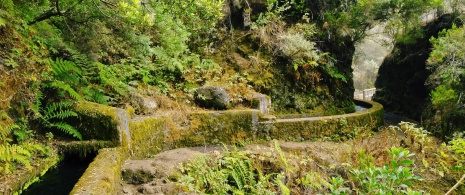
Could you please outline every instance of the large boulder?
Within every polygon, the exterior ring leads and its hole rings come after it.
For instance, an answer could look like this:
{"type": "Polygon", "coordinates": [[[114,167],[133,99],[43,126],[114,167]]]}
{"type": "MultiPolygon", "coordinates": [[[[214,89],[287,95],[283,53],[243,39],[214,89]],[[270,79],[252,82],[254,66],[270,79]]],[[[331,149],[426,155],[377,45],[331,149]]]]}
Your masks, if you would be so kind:
{"type": "Polygon", "coordinates": [[[195,93],[194,98],[195,103],[199,106],[204,108],[220,110],[224,110],[229,108],[230,106],[231,99],[230,97],[223,88],[216,86],[203,86],[205,87],[198,88],[195,93]]]}

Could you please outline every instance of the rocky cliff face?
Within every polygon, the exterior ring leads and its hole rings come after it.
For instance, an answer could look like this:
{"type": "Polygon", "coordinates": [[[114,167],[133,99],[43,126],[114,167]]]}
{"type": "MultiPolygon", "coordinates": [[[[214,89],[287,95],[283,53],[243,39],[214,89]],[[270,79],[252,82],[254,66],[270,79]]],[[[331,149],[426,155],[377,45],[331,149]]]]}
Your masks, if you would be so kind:
{"type": "Polygon", "coordinates": [[[436,37],[441,30],[451,28],[454,18],[452,15],[445,15],[435,20],[430,22],[424,26],[422,30],[425,35],[421,38],[416,40],[415,44],[396,44],[392,53],[388,55],[380,67],[375,85],[377,89],[374,100],[381,103],[387,111],[401,114],[420,121],[428,120],[428,117],[432,117],[429,113],[430,106],[429,95],[431,91],[425,84],[425,82],[431,73],[426,67],[426,61],[431,51],[432,45],[428,39],[433,36],[436,37]]]}

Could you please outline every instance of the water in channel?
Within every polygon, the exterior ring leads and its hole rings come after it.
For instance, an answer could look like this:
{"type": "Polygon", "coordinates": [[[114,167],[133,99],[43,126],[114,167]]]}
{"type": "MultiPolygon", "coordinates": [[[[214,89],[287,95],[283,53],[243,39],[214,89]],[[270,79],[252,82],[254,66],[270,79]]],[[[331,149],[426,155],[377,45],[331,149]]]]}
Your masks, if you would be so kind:
{"type": "Polygon", "coordinates": [[[76,183],[83,174],[88,166],[95,156],[96,155],[90,155],[83,159],[67,157],[55,167],[50,169],[49,171],[40,178],[40,181],[33,184],[26,189],[21,195],[68,195],[71,191],[76,183]]]}

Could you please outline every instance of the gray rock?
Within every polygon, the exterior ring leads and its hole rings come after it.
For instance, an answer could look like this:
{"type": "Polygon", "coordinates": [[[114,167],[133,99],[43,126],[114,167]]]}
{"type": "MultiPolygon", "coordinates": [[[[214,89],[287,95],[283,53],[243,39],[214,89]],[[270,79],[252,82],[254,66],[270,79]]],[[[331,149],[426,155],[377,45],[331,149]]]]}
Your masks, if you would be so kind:
{"type": "Polygon", "coordinates": [[[195,93],[194,98],[195,103],[199,106],[202,107],[210,109],[223,110],[227,109],[230,107],[230,103],[231,99],[230,97],[223,88],[216,86],[203,86],[205,87],[198,88],[195,93]]]}
{"type": "Polygon", "coordinates": [[[141,94],[135,92],[131,92],[130,95],[130,104],[135,110],[136,114],[143,115],[149,115],[154,113],[158,107],[158,105],[155,99],[151,97],[141,95],[141,94]]]}
{"type": "Polygon", "coordinates": [[[122,173],[122,177],[125,182],[129,184],[141,184],[146,183],[153,180],[153,179],[157,177],[157,172],[155,168],[150,164],[149,164],[142,160],[129,160],[124,163],[122,173]]]}
{"type": "Polygon", "coordinates": [[[258,93],[254,93],[252,96],[252,105],[254,108],[259,109],[262,115],[268,115],[270,114],[271,106],[271,100],[269,96],[262,94],[258,93]]]}

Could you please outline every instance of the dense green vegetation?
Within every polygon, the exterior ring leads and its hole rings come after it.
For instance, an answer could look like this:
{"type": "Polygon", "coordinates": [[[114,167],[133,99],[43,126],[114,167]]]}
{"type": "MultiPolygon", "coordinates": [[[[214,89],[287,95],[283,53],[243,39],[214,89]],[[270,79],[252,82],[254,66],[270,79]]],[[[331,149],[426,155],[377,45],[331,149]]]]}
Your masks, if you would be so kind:
{"type": "MultiPolygon", "coordinates": [[[[354,44],[363,38],[367,29],[381,22],[387,22],[389,31],[399,43],[412,44],[417,38],[422,37],[420,15],[432,9],[439,9],[444,3],[440,0],[346,0],[342,1],[324,0],[190,0],[182,1],[160,0],[32,0],[2,0],[0,4],[0,159],[0,174],[9,174],[22,167],[29,168],[32,161],[39,157],[47,157],[49,148],[44,145],[54,137],[85,140],[79,131],[67,122],[78,116],[73,110],[74,102],[89,101],[130,110],[131,93],[139,93],[148,96],[163,96],[192,108],[197,106],[192,103],[195,89],[207,85],[221,86],[226,89],[232,99],[233,107],[248,106],[251,100],[249,96],[254,91],[270,95],[276,112],[287,113],[292,112],[326,114],[344,113],[354,111],[351,61],[355,50],[354,44]]],[[[432,106],[448,123],[434,123],[451,126],[463,121],[464,60],[462,27],[455,27],[430,40],[434,47],[428,62],[433,73],[430,80],[432,106]]],[[[238,166],[242,169],[252,169],[246,155],[233,153],[245,161],[227,160],[227,166],[238,166]]],[[[243,181],[248,179],[264,191],[270,176],[263,175],[256,180],[250,180],[252,176],[244,175],[243,181]]],[[[243,185],[224,187],[229,191],[242,190],[253,193],[243,185]]],[[[281,191],[286,191],[286,186],[275,177],[274,185],[282,186],[281,191]]],[[[200,190],[199,184],[187,184],[189,188],[200,190]]],[[[337,182],[344,182],[335,178],[332,184],[335,191],[337,182]]],[[[376,186],[377,190],[384,190],[386,186],[376,186]]]]}
{"type": "Polygon", "coordinates": [[[463,36],[465,32],[465,28],[453,25],[452,29],[442,31],[437,38],[433,37],[430,40],[433,45],[433,49],[428,59],[427,67],[431,70],[432,74],[428,78],[426,82],[431,89],[431,102],[433,113],[430,119],[427,121],[428,125],[435,129],[437,133],[447,137],[455,134],[455,137],[463,137],[463,126],[464,128],[463,117],[465,116],[464,99],[463,95],[465,87],[465,51],[463,47],[465,43],[465,37],[463,36]]]}

